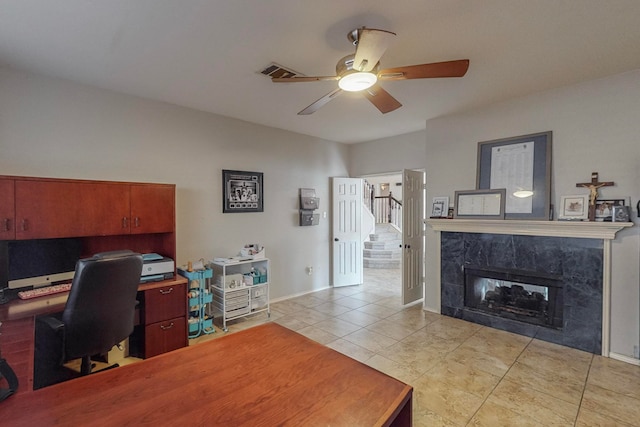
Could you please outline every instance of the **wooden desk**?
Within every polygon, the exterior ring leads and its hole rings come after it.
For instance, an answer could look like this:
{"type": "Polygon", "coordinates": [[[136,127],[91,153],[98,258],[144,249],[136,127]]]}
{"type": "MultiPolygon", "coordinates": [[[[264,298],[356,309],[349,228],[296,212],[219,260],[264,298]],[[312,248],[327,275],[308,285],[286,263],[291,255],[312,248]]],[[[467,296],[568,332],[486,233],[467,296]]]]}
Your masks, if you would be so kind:
{"type": "Polygon", "coordinates": [[[159,425],[262,426],[286,425],[299,426],[411,426],[412,387],[357,361],[274,323],[269,323],[132,364],[9,398],[0,404],[0,420],[7,426],[92,425],[159,425]]]}
{"type": "MultiPolygon", "coordinates": [[[[35,324],[35,316],[61,312],[64,308],[68,296],[67,292],[26,300],[15,300],[0,306],[0,350],[2,355],[13,369],[19,381],[18,393],[33,391],[35,324]]],[[[157,341],[151,349],[147,348],[148,357],[166,351],[186,346],[187,342],[186,317],[187,313],[186,300],[186,292],[187,280],[179,275],[173,279],[142,284],[138,287],[144,317],[153,318],[151,323],[143,320],[134,332],[138,342],[143,341],[139,336],[157,341]],[[173,301],[174,295],[179,294],[178,305],[157,303],[157,298],[153,300],[156,304],[152,314],[148,315],[151,307],[145,307],[145,296],[167,288],[175,288],[173,295],[168,295],[173,301]],[[173,330],[163,331],[160,337],[153,335],[156,329],[162,328],[164,322],[172,322],[180,325],[173,330]]]]}

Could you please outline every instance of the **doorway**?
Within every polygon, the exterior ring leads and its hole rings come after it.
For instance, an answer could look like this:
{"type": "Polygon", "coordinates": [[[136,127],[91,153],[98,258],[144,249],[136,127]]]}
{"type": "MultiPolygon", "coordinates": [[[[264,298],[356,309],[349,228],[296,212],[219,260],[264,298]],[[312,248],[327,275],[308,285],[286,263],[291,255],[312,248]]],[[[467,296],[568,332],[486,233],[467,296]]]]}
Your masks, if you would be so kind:
{"type": "Polygon", "coordinates": [[[402,174],[397,172],[392,174],[378,175],[362,177],[364,184],[365,211],[362,215],[369,215],[372,220],[372,230],[366,237],[364,244],[363,264],[365,269],[374,270],[400,270],[402,266],[402,233],[402,174]]]}
{"type": "Polygon", "coordinates": [[[362,216],[370,215],[375,221],[374,231],[365,239],[363,252],[364,279],[377,283],[387,283],[389,287],[393,287],[399,292],[403,305],[423,299],[424,286],[424,171],[405,170],[401,172],[363,176],[365,200],[362,216]]]}

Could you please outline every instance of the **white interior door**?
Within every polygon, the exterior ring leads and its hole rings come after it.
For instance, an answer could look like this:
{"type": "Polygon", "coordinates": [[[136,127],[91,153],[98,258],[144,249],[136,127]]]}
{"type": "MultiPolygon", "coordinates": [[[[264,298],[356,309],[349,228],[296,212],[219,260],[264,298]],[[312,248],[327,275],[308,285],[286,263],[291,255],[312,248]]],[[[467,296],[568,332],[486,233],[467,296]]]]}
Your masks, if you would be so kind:
{"type": "Polygon", "coordinates": [[[402,253],[403,259],[402,296],[403,304],[408,304],[423,298],[424,290],[424,251],[425,173],[421,171],[403,170],[403,202],[402,253]]]}
{"type": "Polygon", "coordinates": [[[363,183],[362,179],[352,178],[332,178],[332,192],[333,196],[332,217],[332,283],[333,287],[363,284],[363,246],[361,232],[362,194],[363,183]]]}

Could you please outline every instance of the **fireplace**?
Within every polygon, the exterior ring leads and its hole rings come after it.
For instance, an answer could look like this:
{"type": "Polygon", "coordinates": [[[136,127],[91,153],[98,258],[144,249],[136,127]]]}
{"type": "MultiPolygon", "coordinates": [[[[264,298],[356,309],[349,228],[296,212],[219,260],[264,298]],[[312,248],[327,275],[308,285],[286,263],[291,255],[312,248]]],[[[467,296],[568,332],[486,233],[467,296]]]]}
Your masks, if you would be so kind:
{"type": "Polygon", "coordinates": [[[519,271],[465,267],[464,272],[464,307],[471,310],[475,310],[501,317],[551,328],[561,329],[563,324],[563,304],[562,279],[556,276],[535,274],[525,271],[519,271]]]}
{"type": "Polygon", "coordinates": [[[523,220],[429,219],[425,221],[435,233],[427,233],[427,250],[434,250],[433,254],[438,261],[439,269],[428,268],[427,273],[428,283],[435,284],[440,292],[436,294],[430,289],[429,301],[425,300],[425,306],[435,310],[434,303],[438,305],[442,314],[462,318],[485,325],[580,349],[609,357],[611,341],[611,292],[612,242],[621,230],[635,225],[630,222],[527,221],[523,220]],[[557,276],[562,284],[562,328],[557,328],[531,324],[519,320],[500,317],[464,306],[464,267],[515,269],[557,276]]]}
{"type": "Polygon", "coordinates": [[[441,313],[484,325],[599,354],[602,350],[603,263],[603,242],[599,239],[454,232],[441,232],[441,313]]]}

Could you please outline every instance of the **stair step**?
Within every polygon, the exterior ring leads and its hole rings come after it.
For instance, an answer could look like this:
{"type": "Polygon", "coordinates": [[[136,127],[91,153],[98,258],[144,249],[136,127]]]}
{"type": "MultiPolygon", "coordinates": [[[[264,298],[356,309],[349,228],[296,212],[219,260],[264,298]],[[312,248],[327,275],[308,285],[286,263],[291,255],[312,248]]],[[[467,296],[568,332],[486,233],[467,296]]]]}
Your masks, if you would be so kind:
{"type": "Polygon", "coordinates": [[[402,251],[398,248],[397,250],[387,250],[363,249],[363,255],[365,258],[378,259],[400,259],[402,251]]]}
{"type": "Polygon", "coordinates": [[[400,269],[401,265],[401,259],[381,259],[363,258],[363,266],[366,268],[391,269],[400,269]]]}
{"type": "Polygon", "coordinates": [[[383,250],[387,250],[400,249],[402,242],[401,240],[397,240],[393,241],[384,241],[364,242],[364,248],[366,249],[383,250]]]}
{"type": "Polygon", "coordinates": [[[375,233],[369,234],[369,241],[364,242],[363,257],[363,264],[365,268],[392,269],[401,269],[401,263],[402,251],[400,247],[402,243],[402,235],[395,227],[389,224],[376,224],[375,229],[375,233]]]}
{"type": "Polygon", "coordinates": [[[400,238],[401,240],[401,236],[399,233],[395,232],[376,232],[377,233],[373,233],[369,235],[370,240],[373,241],[379,241],[396,240],[400,238]]]}
{"type": "Polygon", "coordinates": [[[376,230],[383,232],[398,232],[398,229],[394,226],[388,223],[377,223],[375,226],[376,230]]]}

